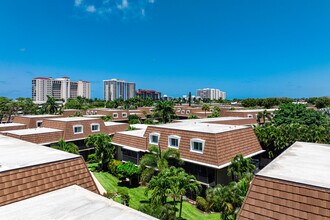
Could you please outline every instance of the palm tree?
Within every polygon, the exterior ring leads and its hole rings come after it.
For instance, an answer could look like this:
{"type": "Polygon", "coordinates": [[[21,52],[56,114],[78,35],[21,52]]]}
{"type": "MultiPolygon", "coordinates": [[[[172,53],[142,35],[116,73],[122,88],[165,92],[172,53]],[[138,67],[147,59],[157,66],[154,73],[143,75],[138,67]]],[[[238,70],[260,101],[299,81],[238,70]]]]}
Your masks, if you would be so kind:
{"type": "Polygon", "coordinates": [[[172,148],[168,149],[165,151],[161,152],[160,148],[154,145],[153,145],[149,147],[149,154],[145,154],[141,159],[140,161],[140,165],[142,170],[141,177],[141,181],[143,184],[148,183],[153,176],[158,172],[168,167],[169,163],[171,165],[181,165],[184,163],[183,162],[180,158],[180,154],[178,150],[172,148]]]}
{"type": "Polygon", "coordinates": [[[188,175],[183,168],[177,168],[173,166],[169,168],[169,175],[172,182],[170,191],[173,195],[174,205],[174,213],[176,213],[176,198],[179,197],[180,201],[179,218],[181,218],[182,212],[183,197],[188,191],[198,193],[201,187],[201,186],[197,181],[195,177],[191,175],[188,175]]]}
{"type": "Polygon", "coordinates": [[[266,110],[262,111],[264,112],[259,112],[257,115],[257,121],[260,126],[260,124],[264,124],[266,123],[266,119],[270,122],[274,121],[273,120],[271,113],[270,113],[266,110]],[[262,123],[261,121],[262,118],[262,123]]]}
{"type": "Polygon", "coordinates": [[[155,108],[155,112],[161,119],[163,123],[165,123],[170,122],[173,117],[175,116],[174,103],[171,101],[159,101],[158,103],[157,101],[155,108]]]}
{"type": "Polygon", "coordinates": [[[49,114],[55,114],[57,112],[58,108],[58,106],[54,97],[50,96],[47,95],[47,100],[43,107],[44,107],[45,112],[49,114]]]}
{"type": "Polygon", "coordinates": [[[251,163],[251,158],[245,158],[240,154],[238,155],[237,155],[232,159],[227,171],[229,176],[231,175],[233,179],[233,180],[237,181],[241,179],[250,173],[254,173],[256,169],[255,165],[251,163]]]}
{"type": "Polygon", "coordinates": [[[210,111],[210,106],[207,104],[203,104],[201,109],[205,112],[205,118],[206,116],[206,111],[210,111]]]}
{"type": "Polygon", "coordinates": [[[57,144],[51,145],[52,148],[60,150],[71,153],[75,154],[79,154],[79,150],[77,146],[73,143],[71,142],[67,143],[62,139],[60,139],[57,144]]]}
{"type": "Polygon", "coordinates": [[[114,158],[115,147],[111,144],[110,145],[111,139],[112,138],[108,135],[101,133],[97,134],[94,134],[89,136],[85,141],[87,146],[91,146],[91,145],[95,147],[95,153],[96,157],[101,163],[101,168],[102,170],[106,170],[107,168],[107,164],[108,164],[110,160],[114,158]]]}
{"type": "Polygon", "coordinates": [[[148,184],[147,188],[145,192],[146,196],[151,190],[151,202],[154,204],[160,203],[161,205],[165,205],[167,202],[167,197],[170,195],[173,182],[171,176],[171,174],[168,169],[163,169],[157,176],[153,176],[148,184]]]}

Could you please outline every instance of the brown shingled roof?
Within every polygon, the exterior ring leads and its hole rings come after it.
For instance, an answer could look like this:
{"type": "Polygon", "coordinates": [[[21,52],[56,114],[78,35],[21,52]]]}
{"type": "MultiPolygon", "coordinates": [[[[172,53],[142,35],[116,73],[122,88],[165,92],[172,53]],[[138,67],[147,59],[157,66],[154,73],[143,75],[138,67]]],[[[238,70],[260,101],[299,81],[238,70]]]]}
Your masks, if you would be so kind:
{"type": "Polygon", "coordinates": [[[43,164],[0,172],[0,206],[12,203],[58,189],[73,185],[77,185],[96,193],[100,193],[99,192],[88,170],[82,157],[70,159],[43,164]]]}
{"type": "Polygon", "coordinates": [[[326,219],[330,219],[330,162],[329,158],[330,154],[330,145],[322,144],[300,142],[296,142],[264,168],[256,174],[251,184],[248,192],[237,219],[326,219]]]}
{"type": "Polygon", "coordinates": [[[252,182],[252,183],[245,201],[241,209],[238,219],[314,219],[330,219],[330,190],[324,188],[301,184],[259,176],[256,176],[252,182]]]}

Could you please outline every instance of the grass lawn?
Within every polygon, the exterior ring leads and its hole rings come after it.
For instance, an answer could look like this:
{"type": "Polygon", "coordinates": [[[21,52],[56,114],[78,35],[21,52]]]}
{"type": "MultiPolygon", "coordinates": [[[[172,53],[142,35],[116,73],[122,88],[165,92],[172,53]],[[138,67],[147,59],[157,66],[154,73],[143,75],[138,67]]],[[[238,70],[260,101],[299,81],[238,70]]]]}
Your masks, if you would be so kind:
{"type": "MultiPolygon", "coordinates": [[[[189,203],[188,202],[184,202],[183,204],[182,217],[188,220],[199,220],[203,219],[210,220],[219,220],[220,218],[219,214],[204,214],[201,212],[195,207],[189,203]]],[[[95,176],[107,192],[117,192],[120,187],[121,186],[118,186],[119,181],[117,178],[106,172],[94,172],[95,176]]],[[[131,208],[138,209],[141,203],[141,202],[146,201],[148,200],[144,193],[145,189],[145,187],[141,187],[131,188],[127,188],[130,196],[130,200],[129,205],[131,208]]],[[[179,210],[179,204],[178,202],[177,207],[179,210]]],[[[116,199],[114,200],[118,201],[120,200],[116,199]]]]}

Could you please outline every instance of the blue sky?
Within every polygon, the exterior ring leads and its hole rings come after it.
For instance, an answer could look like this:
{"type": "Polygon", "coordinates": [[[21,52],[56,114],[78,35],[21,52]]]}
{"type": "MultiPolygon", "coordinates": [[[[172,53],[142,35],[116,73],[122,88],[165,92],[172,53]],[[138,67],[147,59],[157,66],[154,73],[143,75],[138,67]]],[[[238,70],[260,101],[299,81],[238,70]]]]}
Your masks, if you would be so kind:
{"type": "Polygon", "coordinates": [[[84,79],[92,82],[92,96],[103,98],[103,79],[117,78],[137,82],[137,88],[158,90],[167,95],[176,96],[187,94],[190,90],[194,94],[198,88],[211,87],[226,91],[229,98],[284,96],[293,97],[305,97],[330,95],[330,1],[326,0],[266,0],[140,0],[20,0],[2,0],[0,10],[0,96],[15,97],[31,97],[31,78],[39,76],[70,76],[72,80],[84,79]]]}

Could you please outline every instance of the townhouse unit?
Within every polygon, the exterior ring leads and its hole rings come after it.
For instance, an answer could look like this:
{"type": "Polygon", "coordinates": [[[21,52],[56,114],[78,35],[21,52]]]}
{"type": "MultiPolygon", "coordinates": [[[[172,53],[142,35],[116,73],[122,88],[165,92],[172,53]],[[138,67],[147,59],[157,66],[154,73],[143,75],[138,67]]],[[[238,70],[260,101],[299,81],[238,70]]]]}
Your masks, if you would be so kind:
{"type": "Polygon", "coordinates": [[[234,125],[250,125],[248,126],[254,125],[257,123],[255,119],[251,118],[241,117],[218,117],[216,118],[206,118],[192,119],[186,120],[188,119],[178,120],[174,120],[173,122],[193,123],[206,123],[215,124],[234,125]]]}
{"type": "Polygon", "coordinates": [[[261,113],[265,111],[265,110],[270,113],[272,114],[278,109],[240,109],[238,110],[227,110],[221,111],[221,116],[226,117],[244,117],[257,119],[257,114],[261,112],[261,113]]]}
{"type": "MultiPolygon", "coordinates": [[[[128,116],[130,115],[131,111],[131,110],[114,109],[100,108],[94,108],[92,109],[83,110],[75,109],[65,109],[63,113],[63,116],[66,117],[70,117],[74,116],[78,113],[83,115],[84,117],[99,118],[103,116],[108,116],[108,115],[112,117],[112,121],[128,121],[128,116]]],[[[131,113],[134,114],[141,113],[135,111],[131,113]]]]}
{"type": "Polygon", "coordinates": [[[255,175],[238,216],[238,220],[250,219],[330,219],[330,145],[312,143],[296,142],[279,156],[258,173],[255,175]]]}
{"type": "MultiPolygon", "coordinates": [[[[119,131],[126,131],[129,125],[127,123],[111,122],[105,122],[99,118],[75,117],[61,117],[59,118],[55,117],[41,118],[39,115],[38,119],[42,119],[42,124],[39,126],[41,127],[12,130],[8,129],[0,132],[4,135],[38,144],[46,145],[48,146],[52,144],[57,143],[60,139],[64,139],[67,142],[72,142],[77,145],[81,154],[85,157],[95,149],[87,146],[86,147],[85,140],[88,136],[92,134],[103,133],[111,135],[119,131]]],[[[30,124],[31,120],[26,122],[30,124]]],[[[24,119],[24,116],[19,117],[24,119]]],[[[32,124],[35,124],[33,120],[32,124]]],[[[29,115],[28,119],[31,117],[29,115]]]]}
{"type": "Polygon", "coordinates": [[[112,117],[112,121],[127,121],[128,119],[129,114],[129,110],[117,109],[98,108],[97,108],[93,109],[90,109],[86,110],[85,115],[89,115],[95,117],[99,117],[109,115],[112,117]]]}
{"type": "Polygon", "coordinates": [[[159,146],[162,151],[171,148],[178,149],[182,158],[185,162],[184,167],[188,173],[193,174],[202,183],[208,186],[212,186],[220,183],[225,184],[231,180],[227,175],[227,168],[230,164],[231,159],[240,153],[245,157],[250,157],[257,158],[263,151],[254,133],[253,129],[249,126],[241,126],[217,124],[192,122],[181,122],[158,125],[138,125],[136,130],[130,131],[118,132],[113,136],[112,144],[117,145],[117,158],[124,161],[131,161],[138,164],[141,157],[148,152],[148,147],[151,145],[159,146]]]}
{"type": "Polygon", "coordinates": [[[179,105],[174,107],[175,113],[178,117],[183,118],[188,118],[190,114],[191,115],[195,115],[199,118],[205,118],[211,115],[212,114],[212,110],[204,112],[201,107],[191,107],[187,105],[179,105]]]}
{"type": "Polygon", "coordinates": [[[34,128],[41,127],[42,124],[44,119],[52,118],[56,118],[63,117],[60,115],[54,115],[48,114],[44,114],[42,115],[27,115],[15,116],[13,120],[13,123],[18,123],[27,125],[26,126],[26,128],[34,128]]]}
{"type": "Polygon", "coordinates": [[[26,124],[18,123],[9,123],[1,124],[0,122],[0,132],[3,131],[13,130],[24,129],[27,127],[26,124]]]}
{"type": "Polygon", "coordinates": [[[6,205],[26,199],[51,191],[72,185],[77,185],[96,193],[99,193],[95,183],[92,178],[90,173],[87,168],[83,159],[81,156],[46,147],[6,136],[0,135],[0,192],[0,206],[6,205]]]}
{"type": "Polygon", "coordinates": [[[82,157],[77,155],[20,140],[5,136],[0,135],[0,219],[13,219],[17,220],[34,219],[122,219],[132,220],[135,219],[145,220],[154,218],[145,214],[101,196],[97,185],[94,181],[92,175],[86,166],[82,157]]]}

